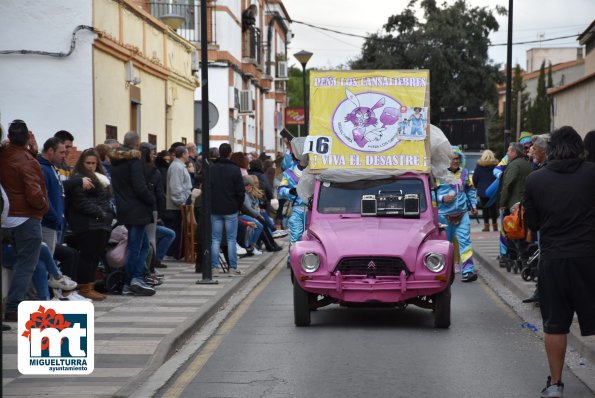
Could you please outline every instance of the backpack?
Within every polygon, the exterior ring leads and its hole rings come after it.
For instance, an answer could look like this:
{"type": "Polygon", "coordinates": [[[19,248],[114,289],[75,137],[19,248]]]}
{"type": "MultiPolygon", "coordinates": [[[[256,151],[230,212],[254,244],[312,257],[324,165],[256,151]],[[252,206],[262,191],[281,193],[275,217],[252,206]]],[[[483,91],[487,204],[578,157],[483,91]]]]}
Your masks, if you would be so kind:
{"type": "Polygon", "coordinates": [[[511,240],[518,240],[526,238],[526,233],[524,225],[524,209],[520,203],[515,203],[511,209],[511,213],[503,218],[503,227],[506,237],[511,240]]]}

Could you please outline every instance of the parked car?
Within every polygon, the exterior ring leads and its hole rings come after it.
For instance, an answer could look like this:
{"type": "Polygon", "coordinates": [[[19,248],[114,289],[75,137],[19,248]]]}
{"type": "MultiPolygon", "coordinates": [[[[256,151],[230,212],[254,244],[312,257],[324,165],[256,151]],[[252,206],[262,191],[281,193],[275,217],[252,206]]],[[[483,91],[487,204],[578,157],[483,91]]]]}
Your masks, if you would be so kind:
{"type": "Polygon", "coordinates": [[[311,322],[310,311],[331,304],[346,306],[388,306],[403,308],[410,304],[434,311],[434,327],[447,329],[450,325],[451,305],[451,285],[454,279],[453,248],[438,221],[437,208],[432,206],[431,193],[431,175],[408,173],[401,176],[381,179],[344,182],[315,181],[314,192],[308,216],[308,226],[301,240],[290,248],[290,261],[292,272],[295,326],[308,326],[311,322]]]}

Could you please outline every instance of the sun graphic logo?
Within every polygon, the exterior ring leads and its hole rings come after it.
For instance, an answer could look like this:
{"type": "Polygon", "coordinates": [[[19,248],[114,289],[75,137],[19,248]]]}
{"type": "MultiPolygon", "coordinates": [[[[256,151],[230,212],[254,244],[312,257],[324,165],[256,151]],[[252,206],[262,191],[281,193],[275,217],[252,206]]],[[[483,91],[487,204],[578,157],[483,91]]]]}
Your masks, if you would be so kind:
{"type": "Polygon", "coordinates": [[[91,302],[81,301],[74,302],[46,301],[25,301],[19,304],[18,311],[18,369],[23,374],[90,374],[94,368],[94,308],[91,302]]]}

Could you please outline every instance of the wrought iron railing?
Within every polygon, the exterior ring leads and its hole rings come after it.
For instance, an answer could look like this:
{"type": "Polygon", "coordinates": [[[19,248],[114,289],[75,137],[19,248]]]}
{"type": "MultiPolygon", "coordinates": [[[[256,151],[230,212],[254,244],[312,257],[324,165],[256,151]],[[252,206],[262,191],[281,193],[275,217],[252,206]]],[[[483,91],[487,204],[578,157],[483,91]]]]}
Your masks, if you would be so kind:
{"type": "Polygon", "coordinates": [[[151,14],[157,18],[170,14],[177,15],[183,17],[184,21],[180,28],[176,32],[187,40],[194,42],[200,42],[200,2],[197,0],[157,0],[155,1],[149,2],[151,14]]]}

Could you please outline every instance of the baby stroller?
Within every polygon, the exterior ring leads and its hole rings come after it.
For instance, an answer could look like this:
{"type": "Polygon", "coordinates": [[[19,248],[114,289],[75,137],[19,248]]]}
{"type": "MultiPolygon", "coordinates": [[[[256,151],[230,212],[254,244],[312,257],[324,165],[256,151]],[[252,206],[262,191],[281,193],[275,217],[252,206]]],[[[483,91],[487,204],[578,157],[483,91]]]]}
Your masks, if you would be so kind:
{"type": "Polygon", "coordinates": [[[121,294],[124,283],[125,272],[124,267],[126,260],[128,231],[124,225],[117,225],[111,232],[107,247],[97,271],[102,274],[103,278],[96,283],[96,287],[102,288],[105,292],[113,294],[121,294]]]}
{"type": "Polygon", "coordinates": [[[503,226],[508,242],[508,249],[506,261],[506,270],[509,272],[520,273],[526,268],[528,261],[533,255],[538,248],[536,242],[527,242],[527,236],[528,234],[524,224],[524,210],[521,203],[515,203],[512,207],[509,215],[505,216],[503,220],[503,226]]]}
{"type": "Polygon", "coordinates": [[[521,276],[523,280],[528,281],[536,281],[538,274],[538,266],[539,262],[540,250],[537,244],[533,244],[535,249],[531,255],[528,258],[521,271],[521,276]]]}

